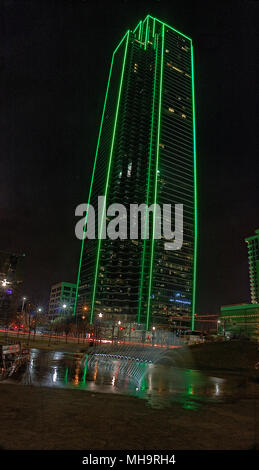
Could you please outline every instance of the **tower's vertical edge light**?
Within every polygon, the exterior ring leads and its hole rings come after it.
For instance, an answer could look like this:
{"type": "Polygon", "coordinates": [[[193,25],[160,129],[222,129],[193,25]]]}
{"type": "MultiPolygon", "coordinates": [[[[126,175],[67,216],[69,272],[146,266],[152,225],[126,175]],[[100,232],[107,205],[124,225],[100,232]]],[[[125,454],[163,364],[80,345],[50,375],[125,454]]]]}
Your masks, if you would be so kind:
{"type": "MultiPolygon", "coordinates": [[[[155,103],[156,91],[157,64],[158,50],[155,45],[156,53],[155,60],[154,81],[152,109],[151,129],[150,136],[149,160],[148,167],[148,179],[147,184],[146,203],[147,208],[149,205],[150,180],[151,173],[152,155],[153,134],[154,122],[155,103]]],[[[138,309],[138,315],[137,320],[140,324],[141,316],[142,299],[143,291],[144,275],[144,271],[146,251],[146,233],[147,225],[148,211],[146,208],[145,221],[145,234],[143,243],[142,260],[141,272],[140,281],[139,298],[138,309]]],[[[156,42],[154,37],[154,41],[156,45],[156,42]]]]}
{"type": "MultiPolygon", "coordinates": [[[[122,86],[124,75],[125,66],[128,47],[129,39],[129,35],[130,31],[128,31],[125,36],[127,38],[125,48],[121,75],[118,95],[116,109],[114,124],[111,145],[107,172],[106,179],[104,195],[106,201],[107,199],[108,187],[109,185],[111,168],[113,153],[115,137],[117,125],[118,115],[120,103],[122,86]]],[[[97,252],[94,277],[93,290],[91,302],[90,323],[92,325],[94,314],[95,300],[96,294],[97,280],[99,267],[101,244],[102,240],[99,236],[98,241],[97,252]]],[[[106,208],[104,204],[102,213],[101,222],[100,232],[102,234],[104,217],[106,217],[105,212],[106,208]]]]}
{"type": "Polygon", "coordinates": [[[181,32],[177,30],[171,26],[163,22],[157,18],[153,18],[153,17],[149,15],[151,19],[153,19],[162,25],[163,25],[168,28],[172,30],[178,34],[184,37],[190,41],[192,41],[190,37],[187,36],[181,32]]]}
{"type": "Polygon", "coordinates": [[[97,159],[99,148],[100,141],[102,130],[106,106],[112,71],[114,58],[114,54],[113,54],[111,62],[108,80],[105,97],[101,120],[96,149],[94,163],[91,180],[88,199],[88,204],[85,219],[85,223],[83,231],[83,238],[81,246],[78,273],[76,287],[75,303],[74,304],[73,316],[75,316],[76,312],[78,293],[79,284],[80,280],[80,275],[84,248],[85,234],[87,221],[88,209],[90,202],[93,184],[94,178],[97,159]]]}
{"type": "Polygon", "coordinates": [[[152,36],[155,37],[155,18],[153,18],[153,25],[152,36]]]}
{"type": "Polygon", "coordinates": [[[159,142],[160,144],[161,119],[162,103],[162,96],[163,76],[164,54],[164,24],[162,24],[162,40],[161,51],[160,74],[159,96],[158,117],[158,124],[157,139],[156,156],[155,175],[154,196],[154,200],[153,223],[152,235],[151,246],[151,252],[149,274],[149,280],[148,293],[147,306],[146,325],[146,329],[149,330],[150,320],[150,309],[151,295],[153,275],[154,248],[154,240],[156,224],[156,214],[157,192],[157,179],[158,168],[160,149],[159,142]]]}
{"type": "Polygon", "coordinates": [[[147,28],[147,21],[148,17],[146,17],[143,22],[142,26],[143,26],[141,34],[141,42],[144,46],[144,50],[145,48],[145,40],[147,28]]]}
{"type": "Polygon", "coordinates": [[[194,170],[194,246],[193,269],[193,275],[192,298],[192,312],[191,325],[191,329],[194,330],[195,322],[196,295],[196,287],[197,265],[197,244],[198,240],[197,239],[198,235],[197,218],[197,167],[196,144],[196,137],[195,114],[195,101],[194,78],[194,70],[193,49],[192,40],[191,43],[191,58],[192,80],[192,100],[193,122],[193,156],[194,162],[193,160],[194,170]]]}
{"type": "Polygon", "coordinates": [[[133,31],[133,33],[134,35],[137,31],[139,27],[140,29],[141,21],[142,20],[140,20],[136,27],[133,31]]]}
{"type": "Polygon", "coordinates": [[[149,16],[147,16],[146,21],[147,21],[146,24],[145,40],[145,44],[144,49],[146,50],[149,37],[149,16]]]}
{"type": "Polygon", "coordinates": [[[141,19],[140,23],[139,34],[138,38],[141,43],[142,37],[142,30],[143,26],[143,22],[141,19]]]}

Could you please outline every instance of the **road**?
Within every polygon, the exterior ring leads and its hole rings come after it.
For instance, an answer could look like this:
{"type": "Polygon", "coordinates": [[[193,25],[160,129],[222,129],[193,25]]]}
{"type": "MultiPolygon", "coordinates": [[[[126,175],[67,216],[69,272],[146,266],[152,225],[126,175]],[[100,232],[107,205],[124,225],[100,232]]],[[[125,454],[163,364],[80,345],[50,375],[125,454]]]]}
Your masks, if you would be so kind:
{"type": "MultiPolygon", "coordinates": [[[[103,343],[112,343],[112,340],[103,338],[99,339],[93,338],[95,337],[89,338],[85,338],[74,336],[68,335],[66,340],[66,334],[59,335],[38,333],[33,333],[30,334],[31,339],[37,338],[37,340],[47,340],[45,339],[53,340],[51,339],[63,340],[67,343],[76,343],[80,342],[82,344],[93,342],[93,341],[98,344],[103,343]]],[[[164,345],[159,344],[145,343],[138,341],[131,341],[123,340],[119,341],[114,339],[115,344],[135,345],[139,345],[147,347],[163,348],[172,349],[178,348],[182,346],[181,344],[176,344],[172,345],[162,344],[164,345]]],[[[29,339],[29,333],[28,332],[9,330],[1,328],[0,331],[0,336],[8,335],[8,337],[17,337],[17,340],[23,337],[25,339],[29,339]]]]}

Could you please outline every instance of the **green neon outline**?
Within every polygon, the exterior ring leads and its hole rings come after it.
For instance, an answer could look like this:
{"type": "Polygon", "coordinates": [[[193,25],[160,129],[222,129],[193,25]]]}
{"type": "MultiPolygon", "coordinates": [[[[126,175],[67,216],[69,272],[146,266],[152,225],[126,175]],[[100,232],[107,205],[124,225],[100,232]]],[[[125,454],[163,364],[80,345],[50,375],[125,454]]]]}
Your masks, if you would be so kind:
{"type": "Polygon", "coordinates": [[[222,305],[221,310],[222,312],[230,310],[239,310],[254,309],[259,307],[259,304],[235,304],[237,305],[223,306],[222,305]]]}
{"type": "MultiPolygon", "coordinates": [[[[149,203],[150,180],[151,169],[152,153],[153,136],[154,118],[155,105],[156,89],[157,66],[158,48],[156,50],[155,66],[154,77],[154,88],[153,92],[152,115],[151,127],[150,144],[149,155],[148,178],[147,191],[146,202],[147,207],[149,203]]],[[[144,241],[142,255],[142,265],[140,282],[139,295],[138,313],[137,322],[140,323],[141,315],[141,310],[143,290],[144,276],[144,269],[146,250],[146,238],[144,238],[144,241]]],[[[147,214],[146,212],[145,227],[145,234],[146,236],[147,220],[147,214]]]]}
{"type": "Polygon", "coordinates": [[[187,36],[183,33],[177,30],[171,26],[163,22],[157,18],[152,17],[153,16],[147,15],[150,16],[150,18],[154,19],[166,27],[169,28],[178,34],[179,34],[187,39],[192,42],[192,39],[191,38],[187,36]]]}
{"type": "Polygon", "coordinates": [[[194,77],[194,68],[193,49],[192,40],[191,42],[191,58],[192,80],[192,97],[193,119],[193,147],[194,169],[194,247],[193,270],[193,278],[192,301],[192,310],[191,329],[194,330],[195,322],[196,295],[196,287],[197,265],[197,244],[198,240],[197,205],[197,166],[196,143],[196,136],[195,113],[195,100],[194,77]]]}
{"type": "Polygon", "coordinates": [[[115,49],[113,53],[113,58],[115,54],[125,39],[128,34],[129,34],[129,29],[125,34],[122,39],[119,43],[117,47],[115,49]]]}
{"type": "Polygon", "coordinates": [[[136,27],[133,31],[133,34],[135,34],[137,30],[140,26],[141,22],[141,20],[140,20],[136,27]]]}
{"type": "MultiPolygon", "coordinates": [[[[153,25],[152,36],[155,37],[155,23],[156,19],[154,17],[153,20],[153,25]]],[[[150,18],[152,18],[151,16],[150,18]]]]}
{"type": "Polygon", "coordinates": [[[143,22],[142,27],[143,25],[142,29],[141,38],[141,42],[144,43],[144,39],[143,35],[144,37],[145,27],[145,22],[147,21],[147,17],[146,17],[143,22]]]}
{"type": "MultiPolygon", "coordinates": [[[[105,97],[102,114],[97,143],[95,155],[94,165],[93,168],[91,181],[90,186],[88,200],[88,206],[86,207],[89,207],[92,191],[93,184],[98,153],[101,135],[106,106],[112,71],[114,59],[114,53],[113,54],[110,67],[110,68],[108,80],[105,97]]],[[[74,304],[73,316],[75,316],[76,312],[78,293],[80,278],[81,269],[85,238],[83,237],[80,254],[78,273],[76,287],[75,303],[74,304]]],[[[84,228],[83,235],[85,234],[87,221],[88,210],[87,208],[85,219],[85,223],[84,228]]]]}
{"type": "MultiPolygon", "coordinates": [[[[156,156],[155,179],[154,204],[156,204],[157,198],[157,179],[158,181],[157,175],[160,149],[159,145],[160,141],[161,121],[162,96],[163,73],[164,57],[164,23],[162,26],[162,42],[161,53],[160,76],[159,100],[158,115],[158,122],[157,143],[156,156]]],[[[151,246],[151,253],[149,275],[149,279],[148,294],[147,305],[146,326],[146,330],[150,329],[149,328],[150,320],[150,301],[152,285],[153,275],[154,250],[155,221],[156,205],[154,206],[153,219],[153,226],[151,246]]]]}
{"type": "Polygon", "coordinates": [[[257,239],[259,238],[259,233],[256,233],[256,231],[255,231],[255,235],[250,236],[245,238],[244,241],[246,242],[257,239]]]}
{"type": "Polygon", "coordinates": [[[149,33],[149,27],[148,29],[149,23],[149,16],[147,16],[146,21],[147,21],[146,25],[145,38],[145,43],[144,48],[146,51],[148,41],[149,33]]]}
{"type": "Polygon", "coordinates": [[[143,22],[141,19],[140,24],[139,33],[138,37],[139,41],[141,41],[142,35],[143,22]]]}
{"type": "MultiPolygon", "coordinates": [[[[106,201],[107,199],[108,188],[110,177],[111,167],[115,137],[120,102],[122,86],[124,75],[126,59],[128,47],[130,30],[128,30],[127,34],[127,39],[125,47],[123,62],[121,75],[118,96],[115,117],[110,153],[107,174],[104,195],[106,201]]],[[[98,238],[97,254],[96,259],[95,271],[93,288],[93,292],[91,302],[90,324],[94,323],[93,322],[94,312],[96,293],[97,281],[99,266],[101,245],[102,239],[98,238]]],[[[102,233],[104,217],[105,217],[105,206],[103,206],[101,221],[100,233],[102,233]]]]}

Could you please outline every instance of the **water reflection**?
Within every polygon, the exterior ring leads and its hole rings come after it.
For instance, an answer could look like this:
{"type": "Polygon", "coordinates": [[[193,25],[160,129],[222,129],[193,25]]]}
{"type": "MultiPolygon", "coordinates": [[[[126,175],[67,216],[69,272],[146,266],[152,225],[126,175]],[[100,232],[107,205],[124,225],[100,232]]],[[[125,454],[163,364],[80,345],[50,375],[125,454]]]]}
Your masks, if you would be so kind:
{"type": "Polygon", "coordinates": [[[131,395],[147,400],[149,405],[154,408],[164,408],[174,402],[180,403],[184,408],[195,410],[205,402],[223,400],[230,396],[237,396],[237,392],[250,393],[243,377],[217,377],[197,370],[185,369],[164,365],[121,359],[114,359],[78,353],[74,354],[65,352],[43,351],[32,348],[29,362],[27,368],[18,375],[12,379],[24,384],[30,384],[41,386],[77,388],[95,392],[116,393],[131,395]]]}

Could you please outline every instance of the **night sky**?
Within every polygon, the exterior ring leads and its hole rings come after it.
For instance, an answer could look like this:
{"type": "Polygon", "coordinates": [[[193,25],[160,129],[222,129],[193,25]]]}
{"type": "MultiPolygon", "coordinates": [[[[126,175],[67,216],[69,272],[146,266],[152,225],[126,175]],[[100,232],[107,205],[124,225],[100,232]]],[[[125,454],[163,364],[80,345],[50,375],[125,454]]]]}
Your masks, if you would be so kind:
{"type": "Polygon", "coordinates": [[[256,36],[255,18],[259,3],[252,1],[217,2],[157,1],[50,1],[6,1],[1,2],[0,27],[2,32],[0,60],[1,92],[1,124],[0,129],[1,151],[0,176],[0,250],[26,253],[23,293],[39,304],[47,303],[51,284],[61,281],[75,282],[79,258],[80,244],[73,233],[76,221],[74,210],[79,203],[86,202],[110,61],[113,50],[127,29],[132,28],[149,13],[193,38],[195,56],[199,211],[199,250],[197,308],[198,314],[217,313],[220,305],[250,301],[247,253],[244,238],[259,228],[255,142],[255,86],[256,36]]]}

